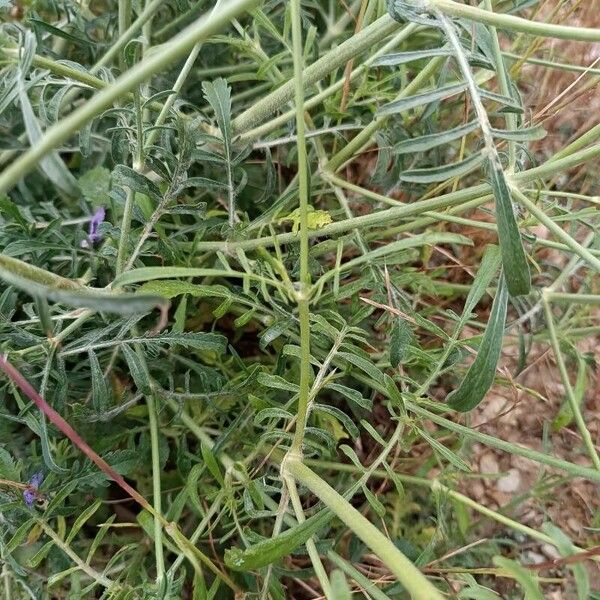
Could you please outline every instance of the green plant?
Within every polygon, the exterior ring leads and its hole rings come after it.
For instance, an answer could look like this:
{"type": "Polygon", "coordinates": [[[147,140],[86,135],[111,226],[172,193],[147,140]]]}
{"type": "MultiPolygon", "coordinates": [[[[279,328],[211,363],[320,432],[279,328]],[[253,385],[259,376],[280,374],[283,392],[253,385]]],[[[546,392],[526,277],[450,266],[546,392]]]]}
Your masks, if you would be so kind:
{"type": "Polygon", "coordinates": [[[531,528],[508,510],[493,510],[458,489],[473,476],[470,453],[473,441],[536,462],[542,471],[532,497],[560,477],[600,482],[600,459],[585,415],[585,382],[594,361],[577,346],[578,336],[598,334],[593,318],[600,261],[594,196],[556,178],[599,157],[600,126],[594,125],[548,158],[528,147],[546,135],[521,98],[521,67],[542,37],[599,42],[600,30],[539,20],[538,1],[484,1],[478,6],[446,0],[359,0],[350,7],[317,1],[219,0],[215,2],[25,2],[24,15],[3,25],[0,178],[0,329],[3,407],[0,411],[0,552],[5,597],[166,598],[294,598],[306,586],[327,598],[495,598],[498,580],[513,580],[528,598],[542,598],[542,586],[557,582],[521,564],[518,548],[509,549],[509,532],[558,549],[567,587],[586,599],[591,591],[583,561],[597,559],[585,540],[578,547],[553,523],[531,528]],[[565,392],[565,401],[553,424],[558,429],[574,425],[590,465],[507,441],[473,427],[468,414],[483,403],[491,387],[535,393],[497,367],[506,340],[521,342],[519,371],[529,364],[528,347],[536,341],[550,346],[565,392]],[[454,553],[470,533],[468,510],[502,526],[502,539],[454,553]],[[465,234],[469,229],[488,233],[490,243],[480,248],[465,234]],[[426,508],[414,523],[406,511],[416,500],[426,508]],[[569,258],[565,264],[543,258],[547,249],[569,258]],[[540,224],[555,238],[535,237],[531,227],[540,224]],[[467,273],[459,283],[451,278],[454,265],[467,273]]]}

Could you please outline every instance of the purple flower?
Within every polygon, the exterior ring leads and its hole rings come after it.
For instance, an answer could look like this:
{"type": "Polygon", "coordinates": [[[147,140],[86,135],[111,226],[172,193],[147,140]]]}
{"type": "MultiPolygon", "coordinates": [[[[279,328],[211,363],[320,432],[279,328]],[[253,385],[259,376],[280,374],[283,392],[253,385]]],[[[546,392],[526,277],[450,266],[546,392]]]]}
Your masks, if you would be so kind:
{"type": "Polygon", "coordinates": [[[100,224],[104,222],[105,216],[105,208],[101,205],[92,216],[90,220],[88,237],[87,238],[87,242],[88,243],[84,242],[84,246],[90,247],[94,245],[101,237],[98,231],[100,224]]]}
{"type": "Polygon", "coordinates": [[[32,508],[34,502],[38,496],[38,489],[42,482],[44,478],[43,472],[38,472],[31,477],[28,483],[28,487],[24,490],[23,495],[24,500],[26,504],[29,508],[32,508]]]}

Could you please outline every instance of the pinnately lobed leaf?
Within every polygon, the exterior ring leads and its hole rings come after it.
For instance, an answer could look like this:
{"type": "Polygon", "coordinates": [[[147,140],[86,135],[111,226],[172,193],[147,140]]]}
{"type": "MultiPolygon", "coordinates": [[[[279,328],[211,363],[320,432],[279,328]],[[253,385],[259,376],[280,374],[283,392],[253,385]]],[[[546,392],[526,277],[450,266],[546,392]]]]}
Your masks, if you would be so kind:
{"type": "Polygon", "coordinates": [[[460,412],[468,412],[477,406],[483,399],[493,382],[495,375],[497,363],[501,352],[507,308],[508,296],[507,284],[501,276],[497,293],[492,308],[488,323],[476,358],[469,369],[459,388],[448,395],[447,400],[448,407],[460,412]]]}

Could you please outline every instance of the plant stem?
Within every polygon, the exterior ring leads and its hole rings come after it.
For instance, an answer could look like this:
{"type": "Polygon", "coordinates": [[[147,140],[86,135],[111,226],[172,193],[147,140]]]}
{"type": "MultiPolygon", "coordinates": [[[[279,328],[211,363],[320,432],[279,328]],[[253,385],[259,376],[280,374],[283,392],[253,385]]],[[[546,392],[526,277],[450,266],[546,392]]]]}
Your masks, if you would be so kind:
{"type": "Polygon", "coordinates": [[[310,360],[310,289],[308,211],[309,192],[308,187],[308,168],[304,114],[304,89],[303,52],[301,20],[301,0],[291,0],[291,19],[294,73],[293,81],[295,94],[298,166],[298,177],[300,224],[300,269],[298,287],[296,294],[299,313],[300,331],[300,349],[301,347],[299,393],[296,426],[290,452],[302,456],[302,447],[308,412],[311,373],[310,360]]]}
{"type": "Polygon", "coordinates": [[[298,481],[309,489],[339,517],[378,557],[390,570],[411,595],[414,600],[442,600],[442,595],[418,569],[402,554],[398,548],[358,511],[329,485],[308,467],[297,460],[289,459],[285,465],[286,470],[298,481]]]}
{"type": "MultiPolygon", "coordinates": [[[[481,504],[443,484],[437,479],[429,479],[395,472],[394,476],[405,483],[429,488],[433,491],[439,492],[493,520],[543,543],[548,543],[555,546],[557,542],[549,536],[510,518],[481,504]]],[[[357,468],[350,464],[341,464],[330,461],[325,461],[313,459],[306,459],[305,462],[309,465],[320,468],[352,473],[357,472],[357,468]]],[[[389,479],[390,475],[385,469],[373,471],[372,476],[384,479],[389,479]]]]}
{"type": "MultiPolygon", "coordinates": [[[[305,543],[311,562],[320,584],[324,595],[327,600],[336,600],[333,594],[330,583],[320,557],[313,537],[311,537],[305,543]]],[[[301,501],[299,496],[294,478],[290,476],[286,476],[285,481],[296,517],[299,524],[305,522],[305,517],[301,501]]]]}
{"type": "MultiPolygon", "coordinates": [[[[494,26],[490,26],[492,49],[496,66],[496,74],[498,81],[500,92],[507,97],[511,97],[511,90],[508,76],[502,53],[496,28],[494,26]]],[[[509,153],[509,169],[514,170],[516,163],[516,150],[517,146],[515,141],[508,141],[509,153]]],[[[506,116],[507,130],[512,131],[517,130],[517,124],[516,115],[509,113],[506,116]]],[[[484,8],[490,12],[493,12],[493,9],[491,0],[483,0],[484,8]]]]}
{"type": "MultiPolygon", "coordinates": [[[[477,199],[483,199],[491,193],[491,187],[486,183],[446,194],[433,198],[335,222],[320,229],[312,230],[308,232],[309,239],[317,237],[327,237],[357,229],[381,226],[386,223],[430,211],[459,205],[477,199]]],[[[526,184],[549,175],[553,175],[560,171],[564,171],[600,156],[600,143],[556,160],[552,160],[540,166],[524,171],[519,172],[512,176],[512,181],[517,184],[526,184]]],[[[294,233],[285,233],[274,236],[270,236],[240,241],[216,241],[200,242],[195,245],[197,251],[222,251],[226,253],[232,252],[235,248],[250,249],[261,247],[270,247],[277,243],[292,243],[298,241],[298,235],[294,233]]],[[[372,198],[374,193],[370,192],[372,198]]]]}
{"type": "Polygon", "coordinates": [[[521,204],[542,224],[575,253],[588,263],[594,269],[600,272],[600,259],[595,256],[567,233],[539,208],[516,187],[511,185],[511,191],[518,201],[521,204]]]}
{"type": "Polygon", "coordinates": [[[568,26],[537,22],[506,14],[495,13],[465,4],[460,4],[451,0],[425,0],[428,6],[449,15],[487,24],[499,28],[522,32],[538,36],[586,42],[600,42],[600,29],[568,26]]]}
{"type": "Polygon", "coordinates": [[[501,450],[510,454],[521,456],[542,464],[559,469],[574,476],[582,477],[595,482],[600,482],[600,474],[597,470],[559,459],[547,454],[517,445],[467,427],[438,415],[412,402],[406,401],[406,409],[466,438],[470,438],[487,446],[501,450]]]}
{"type": "MultiPolygon", "coordinates": [[[[351,59],[372,47],[372,46],[400,28],[400,24],[386,14],[372,24],[328,52],[307,68],[303,73],[304,86],[309,87],[351,59]]],[[[243,133],[266,120],[295,96],[295,79],[282,85],[276,90],[256,103],[233,120],[233,128],[235,133],[243,133]]]]}
{"type": "Polygon", "coordinates": [[[595,468],[600,472],[600,458],[596,450],[594,442],[584,420],[580,407],[572,388],[567,370],[562,354],[549,301],[544,292],[542,292],[542,302],[544,309],[550,340],[566,394],[572,413],[585,446],[595,468]]]}
{"type": "MultiPolygon", "coordinates": [[[[123,39],[127,30],[130,26],[132,13],[132,4],[131,0],[119,0],[118,5],[118,29],[119,39],[123,39]]],[[[122,69],[125,65],[123,57],[120,57],[120,65],[122,69]]],[[[117,44],[113,44],[114,47],[117,44]]]]}

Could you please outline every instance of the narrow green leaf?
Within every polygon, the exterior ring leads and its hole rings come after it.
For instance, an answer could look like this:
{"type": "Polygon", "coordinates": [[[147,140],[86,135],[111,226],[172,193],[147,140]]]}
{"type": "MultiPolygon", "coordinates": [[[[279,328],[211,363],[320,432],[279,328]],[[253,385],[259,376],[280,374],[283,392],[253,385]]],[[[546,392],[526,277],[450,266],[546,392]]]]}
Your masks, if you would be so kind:
{"type": "Polygon", "coordinates": [[[354,354],[343,352],[339,352],[337,356],[345,360],[363,371],[378,383],[383,384],[384,382],[384,377],[383,372],[370,361],[354,354]]]}
{"type": "Polygon", "coordinates": [[[523,107],[511,97],[496,93],[482,88],[478,88],[479,93],[481,97],[495,102],[503,105],[507,111],[514,112],[519,114],[525,111],[524,110],[523,107]]]}
{"type": "MultiPolygon", "coordinates": [[[[136,342],[147,344],[157,344],[171,346],[180,346],[199,350],[212,351],[222,354],[226,351],[228,342],[227,338],[220,334],[204,332],[184,332],[180,333],[174,332],[166,332],[159,334],[135,339],[136,342]]],[[[129,340],[124,340],[125,344],[129,340]]]]}
{"type": "Polygon", "coordinates": [[[261,350],[265,351],[268,345],[289,330],[293,323],[293,319],[287,319],[278,320],[262,332],[259,336],[259,346],[261,350]]]}
{"type": "Polygon", "coordinates": [[[225,482],[219,466],[216,460],[214,455],[211,450],[206,444],[202,443],[201,446],[201,451],[203,459],[209,471],[217,481],[221,487],[225,487],[225,482]]]}
{"type": "Polygon", "coordinates": [[[28,567],[33,569],[37,567],[47,556],[50,551],[54,545],[54,541],[50,540],[41,547],[35,555],[28,559],[27,564],[28,567]]]}
{"type": "Polygon", "coordinates": [[[357,439],[359,436],[359,429],[351,418],[338,408],[331,406],[319,404],[314,404],[313,411],[331,415],[341,423],[349,434],[352,439],[357,439]]]}
{"type": "Polygon", "coordinates": [[[362,395],[359,391],[337,383],[328,383],[325,387],[333,390],[344,396],[345,398],[363,408],[370,411],[372,408],[372,400],[364,397],[362,395]]]}
{"type": "Polygon", "coordinates": [[[97,411],[102,412],[108,408],[109,404],[109,389],[97,357],[93,350],[88,350],[88,355],[90,364],[92,387],[92,405],[97,411]]]}
{"type": "Polygon", "coordinates": [[[361,463],[359,458],[354,449],[346,444],[341,444],[338,449],[345,454],[360,471],[364,471],[365,469],[361,463]]]}
{"type": "Polygon", "coordinates": [[[501,556],[497,556],[493,558],[494,564],[502,569],[517,581],[525,593],[524,600],[543,600],[543,596],[538,583],[532,572],[522,566],[515,561],[501,556]]]}
{"type": "Polygon", "coordinates": [[[485,156],[483,152],[478,152],[461,161],[437,167],[407,170],[400,175],[400,180],[405,182],[426,184],[446,181],[451,178],[462,176],[474,170],[483,163],[485,156]]]}
{"type": "Polygon", "coordinates": [[[115,167],[112,172],[112,179],[114,184],[119,186],[126,187],[135,192],[143,194],[151,198],[157,202],[161,202],[162,195],[158,186],[144,175],[136,171],[125,165],[120,164],[115,167]]]}
{"type": "Polygon", "coordinates": [[[365,419],[361,419],[360,423],[376,442],[382,446],[382,447],[386,447],[386,443],[382,436],[381,436],[377,430],[370,422],[365,419]]]}
{"type": "Polygon", "coordinates": [[[230,548],[225,551],[225,563],[229,568],[240,571],[249,571],[266,566],[288,556],[297,548],[302,545],[320,529],[328,524],[332,517],[331,511],[326,509],[295,526],[276,537],[267,539],[242,550],[238,548],[230,548]]]}
{"type": "Polygon", "coordinates": [[[384,518],[386,510],[384,505],[380,502],[372,491],[368,489],[368,487],[363,485],[362,490],[369,504],[380,518],[384,518]]]}
{"type": "Polygon", "coordinates": [[[332,600],[352,600],[352,594],[345,577],[344,573],[340,569],[335,569],[331,574],[331,584],[332,600]]]}
{"type": "Polygon", "coordinates": [[[116,514],[112,514],[100,527],[91,545],[87,554],[86,561],[89,564],[91,561],[104,538],[110,530],[112,524],[116,518],[116,514]]]}
{"type": "Polygon", "coordinates": [[[266,373],[262,372],[257,375],[257,380],[260,384],[272,389],[277,389],[287,391],[294,393],[299,393],[299,385],[289,382],[283,378],[279,376],[273,375],[266,373]]]}
{"type": "MultiPolygon", "coordinates": [[[[79,194],[79,189],[76,181],[56,151],[53,151],[39,161],[40,168],[48,178],[59,189],[66,194],[72,197],[77,197],[79,194]]],[[[23,121],[28,139],[32,147],[36,145],[43,136],[43,132],[29,100],[22,78],[19,78],[19,100],[23,117],[23,121]]]]}
{"type": "Polygon", "coordinates": [[[535,126],[514,130],[508,130],[492,129],[492,133],[494,137],[506,140],[520,142],[535,141],[543,139],[546,136],[547,132],[542,126],[535,126]]]}
{"type": "Polygon", "coordinates": [[[419,430],[419,435],[425,439],[435,452],[459,470],[467,472],[471,472],[471,469],[466,462],[449,449],[423,430],[419,430]]]}
{"type": "Polygon", "coordinates": [[[65,545],[69,545],[73,540],[79,531],[85,524],[95,513],[102,505],[102,500],[97,500],[83,510],[83,511],[76,519],[65,541],[65,545]]]}
{"type": "Polygon", "coordinates": [[[226,147],[229,147],[231,138],[231,90],[224,78],[219,78],[212,82],[203,82],[202,86],[205,98],[209,103],[213,110],[226,147]]]}
{"type": "Polygon", "coordinates": [[[129,369],[130,373],[135,384],[138,389],[142,394],[147,395],[151,393],[151,386],[145,369],[139,357],[135,351],[124,343],[121,348],[129,369]]]}
{"type": "Polygon", "coordinates": [[[461,317],[457,325],[458,330],[462,328],[470,318],[473,311],[485,293],[491,282],[495,276],[501,264],[501,255],[499,247],[495,245],[488,245],[485,250],[478,270],[469,290],[461,317]]]}
{"type": "Polygon", "coordinates": [[[231,299],[233,295],[229,289],[221,285],[205,285],[189,283],[190,282],[171,279],[157,280],[144,283],[137,291],[138,294],[150,294],[160,296],[164,298],[171,299],[180,295],[187,294],[196,297],[214,297],[218,298],[231,299]]]}
{"type": "Polygon", "coordinates": [[[36,521],[34,518],[30,518],[19,526],[13,535],[9,540],[4,547],[5,554],[10,554],[20,546],[23,542],[27,536],[32,527],[35,525],[36,521]]]}
{"type": "Polygon", "coordinates": [[[449,407],[460,412],[468,412],[477,406],[482,400],[494,381],[497,363],[501,352],[507,308],[508,297],[507,286],[503,277],[501,276],[497,293],[493,303],[488,323],[476,358],[469,369],[459,388],[448,395],[447,402],[449,407]]]}
{"type": "Polygon", "coordinates": [[[381,56],[371,63],[371,66],[375,67],[382,66],[394,66],[404,64],[426,58],[431,58],[441,56],[452,56],[452,51],[448,48],[435,48],[433,49],[427,49],[423,50],[402,52],[381,56]]]}
{"type": "Polygon", "coordinates": [[[397,318],[393,324],[390,339],[390,347],[389,351],[390,355],[390,363],[393,368],[396,368],[403,360],[409,345],[412,339],[412,331],[407,321],[401,318],[397,318]]]}
{"type": "Polygon", "coordinates": [[[446,131],[442,131],[435,133],[405,140],[403,140],[394,146],[394,151],[398,154],[403,154],[419,152],[423,152],[448,143],[461,138],[478,129],[479,125],[478,121],[473,121],[469,123],[446,131]]]}
{"type": "Polygon", "coordinates": [[[422,107],[430,103],[442,100],[454,96],[463,92],[467,88],[466,83],[460,83],[447,86],[434,90],[400,99],[387,104],[383,106],[378,110],[377,114],[381,116],[400,113],[415,107],[422,107]]]}
{"type": "Polygon", "coordinates": [[[504,274],[510,295],[515,296],[524,295],[529,293],[531,286],[530,272],[515,216],[511,197],[504,173],[498,165],[490,164],[491,184],[495,200],[495,208],[498,231],[498,236],[500,244],[504,274]]]}

